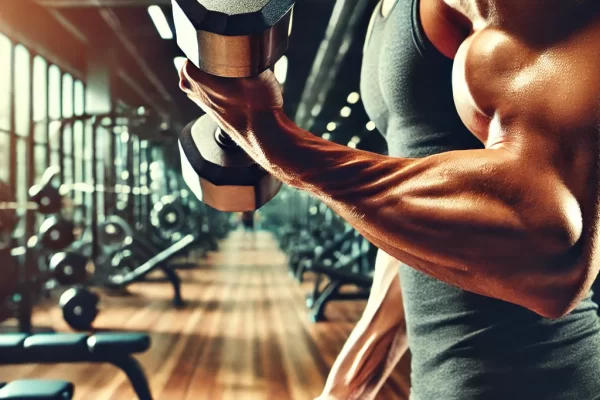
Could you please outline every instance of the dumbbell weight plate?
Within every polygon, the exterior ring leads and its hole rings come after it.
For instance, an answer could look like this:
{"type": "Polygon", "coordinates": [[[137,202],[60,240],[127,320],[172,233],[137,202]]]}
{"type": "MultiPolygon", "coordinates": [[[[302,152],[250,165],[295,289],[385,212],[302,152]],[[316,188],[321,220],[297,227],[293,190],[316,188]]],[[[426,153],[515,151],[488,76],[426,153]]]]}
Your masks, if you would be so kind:
{"type": "Polygon", "coordinates": [[[72,244],[75,240],[73,223],[60,218],[56,216],[50,216],[40,226],[38,236],[38,240],[44,249],[58,251],[63,250],[72,244]]]}
{"type": "Polygon", "coordinates": [[[154,205],[151,218],[154,227],[164,232],[170,232],[168,233],[178,232],[184,229],[185,225],[186,215],[183,207],[181,204],[180,200],[172,196],[164,196],[161,200],[154,205]]]}
{"type": "Polygon", "coordinates": [[[218,210],[227,212],[244,211],[253,211],[270,201],[278,193],[282,183],[270,175],[241,150],[229,148],[225,150],[215,139],[219,127],[209,116],[205,115],[187,126],[183,131],[180,137],[180,146],[183,176],[186,183],[195,195],[206,204],[218,210]]]}
{"type": "Polygon", "coordinates": [[[61,252],[53,255],[50,260],[49,267],[50,271],[52,272],[55,279],[62,285],[72,285],[85,283],[87,276],[87,270],[86,268],[88,260],[83,256],[79,254],[71,252],[61,252]]]}
{"type": "Polygon", "coordinates": [[[99,299],[98,295],[82,287],[75,287],[69,289],[62,294],[59,300],[59,305],[63,313],[63,317],[71,328],[78,331],[90,330],[93,322],[96,318],[99,312],[98,307],[99,299]]]}
{"type": "Polygon", "coordinates": [[[101,272],[103,276],[102,279],[105,285],[110,287],[113,286],[113,282],[119,281],[119,277],[125,276],[134,271],[148,260],[152,258],[154,254],[150,254],[134,242],[132,244],[117,250],[110,254],[105,262],[101,272]]]}
{"type": "Polygon", "coordinates": [[[178,45],[190,60],[200,69],[213,75],[233,78],[255,76],[273,65],[287,51],[290,33],[293,7],[295,0],[248,0],[242,1],[220,0],[172,0],[173,15],[178,45]]]}
{"type": "Polygon", "coordinates": [[[113,254],[110,260],[111,271],[111,275],[125,275],[133,271],[143,263],[137,256],[134,252],[130,247],[126,247],[113,254]]]}
{"type": "Polygon", "coordinates": [[[104,249],[112,249],[126,245],[129,240],[133,237],[133,230],[129,224],[122,218],[118,216],[111,216],[98,226],[98,245],[104,249]]]}
{"type": "Polygon", "coordinates": [[[31,187],[28,192],[29,198],[30,200],[38,205],[38,212],[45,215],[58,213],[62,208],[62,197],[58,188],[53,185],[53,181],[58,175],[60,170],[56,167],[49,167],[44,173],[39,183],[31,187]]]}

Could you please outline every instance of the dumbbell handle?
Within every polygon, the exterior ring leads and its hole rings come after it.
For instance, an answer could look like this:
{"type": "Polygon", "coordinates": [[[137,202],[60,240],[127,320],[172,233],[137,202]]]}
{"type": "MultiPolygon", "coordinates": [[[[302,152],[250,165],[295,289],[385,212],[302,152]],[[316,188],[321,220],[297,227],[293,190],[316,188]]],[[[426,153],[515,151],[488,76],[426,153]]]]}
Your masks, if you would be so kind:
{"type": "MultiPolygon", "coordinates": [[[[215,135],[215,139],[220,146],[228,150],[239,149],[239,147],[235,141],[225,132],[221,128],[217,128],[215,135]]],[[[271,65],[268,69],[274,72],[274,65],[271,65]]]]}
{"type": "Polygon", "coordinates": [[[240,149],[239,148],[239,147],[235,141],[219,127],[215,132],[215,139],[218,144],[222,147],[228,150],[240,149]]]}

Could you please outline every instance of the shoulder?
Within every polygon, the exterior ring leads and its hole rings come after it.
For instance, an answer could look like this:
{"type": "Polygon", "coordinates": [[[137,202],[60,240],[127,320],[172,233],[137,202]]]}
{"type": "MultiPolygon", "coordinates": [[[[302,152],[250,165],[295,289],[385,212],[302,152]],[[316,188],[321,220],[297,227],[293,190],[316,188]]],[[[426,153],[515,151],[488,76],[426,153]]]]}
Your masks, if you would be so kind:
{"type": "Polygon", "coordinates": [[[465,83],[478,108],[489,117],[496,116],[511,118],[515,116],[530,117],[539,122],[557,127],[590,126],[597,123],[600,98],[600,20],[594,23],[544,46],[534,44],[513,33],[494,28],[487,28],[475,33],[464,42],[464,75],[465,83]]]}

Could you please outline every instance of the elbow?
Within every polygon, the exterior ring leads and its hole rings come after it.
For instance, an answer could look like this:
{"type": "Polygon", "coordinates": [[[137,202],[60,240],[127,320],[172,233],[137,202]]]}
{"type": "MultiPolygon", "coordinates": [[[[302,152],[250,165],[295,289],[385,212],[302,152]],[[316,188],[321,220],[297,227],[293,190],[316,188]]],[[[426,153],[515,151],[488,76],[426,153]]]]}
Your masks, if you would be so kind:
{"type": "Polygon", "coordinates": [[[581,300],[580,296],[574,296],[572,291],[568,291],[562,295],[564,299],[555,303],[550,303],[545,305],[537,310],[537,313],[543,317],[553,320],[559,319],[571,313],[577,306],[581,300]]]}
{"type": "MultiPolygon", "coordinates": [[[[560,254],[555,254],[552,258],[548,259],[542,273],[544,282],[538,287],[540,290],[532,301],[535,308],[530,308],[547,319],[559,319],[571,313],[588,294],[594,280],[591,273],[593,269],[591,264],[582,260],[581,247],[573,245],[564,252],[560,254]]],[[[566,242],[561,244],[566,247],[566,242]]]]}
{"type": "Polygon", "coordinates": [[[581,240],[583,235],[583,219],[581,209],[576,199],[571,196],[563,196],[562,198],[556,199],[555,204],[540,205],[539,215],[536,215],[534,226],[535,235],[543,253],[553,258],[557,257],[562,258],[566,255],[571,254],[581,240]]]}
{"type": "Polygon", "coordinates": [[[563,302],[551,305],[546,304],[541,308],[537,310],[537,313],[543,317],[548,319],[553,320],[559,319],[567,315],[575,309],[578,303],[579,302],[563,302]]]}
{"type": "Polygon", "coordinates": [[[543,273],[548,279],[545,285],[543,299],[537,299],[536,310],[541,316],[551,319],[557,319],[565,316],[574,310],[582,299],[588,294],[593,280],[588,279],[591,266],[582,259],[582,251],[583,229],[581,217],[574,217],[570,215],[563,214],[553,220],[548,220],[537,234],[541,244],[541,254],[545,264],[543,273]]]}

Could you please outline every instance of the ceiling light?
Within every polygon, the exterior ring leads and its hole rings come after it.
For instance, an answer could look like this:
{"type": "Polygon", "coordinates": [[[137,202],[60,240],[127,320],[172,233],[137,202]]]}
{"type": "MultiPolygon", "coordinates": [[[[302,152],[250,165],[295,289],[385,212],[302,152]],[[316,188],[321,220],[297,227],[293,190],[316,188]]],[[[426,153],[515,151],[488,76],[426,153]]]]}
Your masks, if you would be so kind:
{"type": "Polygon", "coordinates": [[[355,136],[351,138],[351,142],[357,143],[358,144],[361,140],[361,138],[357,136],[355,136]]]}
{"type": "Polygon", "coordinates": [[[322,105],[320,104],[318,104],[314,106],[311,111],[311,115],[314,117],[317,117],[320,113],[322,110],[322,105]]]}
{"type": "Polygon", "coordinates": [[[350,107],[346,106],[344,107],[343,107],[340,113],[341,116],[345,118],[349,117],[350,116],[352,111],[350,107]]]}
{"type": "Polygon", "coordinates": [[[353,142],[349,142],[348,145],[348,147],[352,148],[356,148],[357,144],[353,142]]]}
{"type": "Polygon", "coordinates": [[[173,33],[169,25],[165,15],[160,6],[156,5],[148,6],[148,12],[158,32],[162,39],[168,40],[173,39],[173,33]]]}
{"type": "Polygon", "coordinates": [[[326,140],[330,140],[331,136],[331,134],[329,133],[324,133],[322,136],[322,138],[326,140]]]}
{"type": "Polygon", "coordinates": [[[367,130],[372,131],[376,129],[376,126],[374,122],[373,121],[369,121],[366,126],[367,130]]]}
{"type": "Polygon", "coordinates": [[[288,67],[288,60],[287,56],[284,56],[275,64],[274,69],[274,74],[276,78],[280,84],[284,84],[286,82],[288,67]]]}
{"type": "Polygon", "coordinates": [[[179,73],[182,69],[185,63],[186,59],[186,57],[175,57],[174,61],[174,65],[179,73]]]}
{"type": "Polygon", "coordinates": [[[351,93],[350,93],[347,99],[347,102],[351,104],[355,104],[360,100],[360,96],[359,93],[355,92],[351,93]]]}
{"type": "Polygon", "coordinates": [[[327,124],[327,130],[331,132],[332,131],[333,131],[337,128],[337,124],[335,122],[331,122],[327,124]]]}

